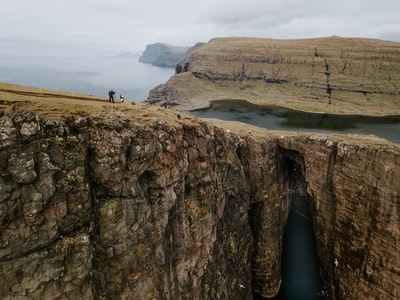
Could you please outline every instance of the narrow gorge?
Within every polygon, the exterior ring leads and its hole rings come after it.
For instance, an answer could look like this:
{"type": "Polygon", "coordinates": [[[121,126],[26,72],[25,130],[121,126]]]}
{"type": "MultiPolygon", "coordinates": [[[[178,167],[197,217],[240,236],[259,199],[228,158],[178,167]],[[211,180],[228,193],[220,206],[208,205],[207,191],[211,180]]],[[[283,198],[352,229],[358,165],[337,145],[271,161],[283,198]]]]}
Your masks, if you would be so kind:
{"type": "Polygon", "coordinates": [[[281,256],[283,231],[288,216],[292,173],[302,176],[311,210],[321,267],[321,275],[332,299],[400,299],[399,211],[400,207],[400,146],[372,137],[275,132],[249,126],[237,126],[233,123],[202,121],[188,114],[144,104],[114,106],[104,103],[76,99],[67,109],[60,99],[48,100],[38,96],[20,95],[18,101],[4,93],[0,106],[0,294],[2,299],[254,299],[273,299],[278,293],[281,283],[281,256]]]}

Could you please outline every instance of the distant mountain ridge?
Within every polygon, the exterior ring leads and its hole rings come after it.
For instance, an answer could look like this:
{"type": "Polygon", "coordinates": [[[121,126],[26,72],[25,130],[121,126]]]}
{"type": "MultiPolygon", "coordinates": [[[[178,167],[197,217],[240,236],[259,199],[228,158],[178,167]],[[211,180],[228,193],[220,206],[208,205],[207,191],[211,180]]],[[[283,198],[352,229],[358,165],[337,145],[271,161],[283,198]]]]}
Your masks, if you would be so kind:
{"type": "Polygon", "coordinates": [[[178,64],[184,64],[189,62],[189,57],[193,49],[200,47],[204,43],[198,43],[192,47],[188,47],[176,46],[164,43],[154,43],[146,46],[145,50],[139,58],[139,62],[151,64],[154,66],[163,67],[174,67],[178,64]]]}
{"type": "Polygon", "coordinates": [[[136,53],[129,51],[121,53],[115,56],[117,57],[121,57],[126,58],[138,57],[142,54],[140,53],[134,52],[136,53]]]}

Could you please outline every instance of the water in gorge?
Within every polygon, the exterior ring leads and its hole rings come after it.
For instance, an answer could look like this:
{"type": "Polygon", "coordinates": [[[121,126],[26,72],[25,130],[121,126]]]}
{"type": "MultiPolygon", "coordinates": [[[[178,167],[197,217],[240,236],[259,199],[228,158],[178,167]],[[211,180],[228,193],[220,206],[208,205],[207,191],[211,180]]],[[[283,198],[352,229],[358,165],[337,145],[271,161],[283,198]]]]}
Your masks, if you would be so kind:
{"type": "MultiPolygon", "coordinates": [[[[305,167],[303,167],[291,160],[286,158],[283,164],[286,170],[289,193],[289,205],[290,209],[284,232],[283,240],[282,265],[282,284],[277,299],[280,300],[310,300],[327,299],[325,296],[327,295],[320,276],[319,260],[317,250],[313,225],[312,200],[307,191],[307,184],[301,170],[305,171],[305,167]]],[[[304,162],[297,157],[298,161],[304,162]]]]}
{"type": "Polygon", "coordinates": [[[285,230],[283,242],[282,273],[282,284],[280,292],[277,299],[282,300],[299,300],[328,299],[324,297],[325,291],[322,282],[320,278],[319,267],[313,229],[312,221],[297,212],[292,210],[289,215],[285,230]]]}
{"type": "MultiPolygon", "coordinates": [[[[345,115],[335,115],[320,113],[309,113],[280,108],[262,107],[239,100],[213,101],[211,107],[190,112],[195,116],[203,118],[215,118],[232,121],[237,121],[273,130],[298,131],[321,133],[359,134],[374,135],[396,143],[400,143],[400,116],[372,117],[345,115]]],[[[291,208],[285,228],[283,240],[282,267],[282,284],[277,299],[282,300],[309,300],[330,299],[322,281],[321,277],[310,204],[312,202],[306,191],[306,183],[302,174],[298,172],[298,166],[292,161],[288,159],[287,164],[291,208]]]]}

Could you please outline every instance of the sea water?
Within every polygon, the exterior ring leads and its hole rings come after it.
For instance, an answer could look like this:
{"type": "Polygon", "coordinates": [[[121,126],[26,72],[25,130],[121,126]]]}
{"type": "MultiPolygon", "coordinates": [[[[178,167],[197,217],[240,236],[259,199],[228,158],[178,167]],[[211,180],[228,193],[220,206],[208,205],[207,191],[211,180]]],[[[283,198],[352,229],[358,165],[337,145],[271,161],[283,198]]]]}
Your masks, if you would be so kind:
{"type": "Polygon", "coordinates": [[[127,99],[142,101],[146,99],[150,90],[156,86],[165,82],[173,75],[175,70],[172,68],[161,68],[138,62],[138,56],[132,55],[133,56],[72,57],[6,57],[0,58],[0,82],[4,82],[24,85],[34,87],[68,91],[98,96],[108,97],[108,91],[114,88],[118,99],[120,93],[127,99]]]}

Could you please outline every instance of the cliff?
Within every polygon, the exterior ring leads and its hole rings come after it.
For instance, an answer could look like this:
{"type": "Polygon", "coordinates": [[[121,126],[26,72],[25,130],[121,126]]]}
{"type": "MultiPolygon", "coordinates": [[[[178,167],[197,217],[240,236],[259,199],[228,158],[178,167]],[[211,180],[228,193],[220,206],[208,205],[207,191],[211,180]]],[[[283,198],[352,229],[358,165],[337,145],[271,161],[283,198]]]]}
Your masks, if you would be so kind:
{"type": "Polygon", "coordinates": [[[281,242],[293,190],[304,183],[312,212],[323,276],[334,299],[398,299],[400,295],[399,209],[400,205],[400,146],[376,138],[360,136],[331,136],[276,132],[234,123],[202,121],[187,114],[145,104],[110,104],[104,99],[33,89],[0,84],[0,295],[5,299],[250,299],[256,294],[270,299],[279,291],[281,242]]]}
{"type": "Polygon", "coordinates": [[[218,38],[193,51],[190,60],[189,72],[173,76],[166,84],[157,87],[151,91],[147,100],[151,103],[165,103],[187,110],[208,106],[211,100],[236,99],[246,100],[254,104],[280,106],[299,110],[343,114],[383,115],[400,113],[399,83],[400,79],[400,43],[370,39],[330,37],[313,39],[285,40],[249,38],[218,38]]]}
{"type": "Polygon", "coordinates": [[[151,64],[155,66],[162,67],[174,67],[178,64],[182,65],[189,62],[189,58],[192,51],[196,48],[203,44],[199,43],[192,47],[185,47],[173,46],[168,44],[160,43],[153,44],[147,45],[145,50],[139,58],[139,62],[151,64]]]}

